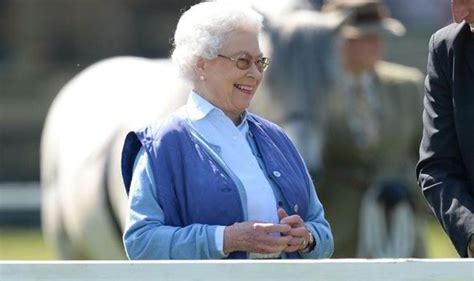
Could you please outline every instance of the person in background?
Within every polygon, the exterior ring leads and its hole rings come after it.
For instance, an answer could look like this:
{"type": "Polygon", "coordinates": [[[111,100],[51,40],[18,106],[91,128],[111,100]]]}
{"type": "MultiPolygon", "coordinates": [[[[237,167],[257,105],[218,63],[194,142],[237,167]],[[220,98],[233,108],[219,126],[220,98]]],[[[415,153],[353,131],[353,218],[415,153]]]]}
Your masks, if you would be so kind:
{"type": "Polygon", "coordinates": [[[474,0],[452,0],[452,13],[454,22],[433,34],[430,40],[425,89],[423,120],[423,135],[420,148],[420,157],[416,170],[418,182],[429,205],[461,257],[474,257],[474,99],[474,0]]]}
{"type": "Polygon", "coordinates": [[[123,148],[122,173],[129,199],[127,224],[123,238],[126,253],[130,259],[204,259],[241,258],[329,258],[334,250],[331,230],[304,163],[296,148],[281,128],[265,119],[247,111],[270,61],[261,52],[258,39],[262,26],[262,16],[250,8],[236,4],[217,2],[207,2],[194,5],[181,16],[176,28],[172,58],[181,72],[193,85],[187,104],[175,112],[166,120],[128,134],[123,148]]]}
{"type": "Polygon", "coordinates": [[[416,150],[419,142],[421,126],[416,121],[422,109],[422,74],[418,69],[382,60],[384,45],[383,36],[402,36],[405,32],[404,26],[398,21],[389,17],[388,10],[382,2],[377,0],[328,0],[322,8],[322,13],[337,12],[349,12],[353,14],[340,29],[342,39],[340,56],[344,71],[339,78],[340,91],[328,94],[326,110],[326,129],[324,135],[323,157],[321,168],[317,173],[318,193],[327,211],[327,216],[333,229],[335,244],[335,257],[347,258],[356,257],[369,258],[400,257],[424,257],[424,249],[420,226],[416,221],[418,217],[418,203],[423,201],[416,198],[416,184],[411,173],[416,161],[416,150]]]}

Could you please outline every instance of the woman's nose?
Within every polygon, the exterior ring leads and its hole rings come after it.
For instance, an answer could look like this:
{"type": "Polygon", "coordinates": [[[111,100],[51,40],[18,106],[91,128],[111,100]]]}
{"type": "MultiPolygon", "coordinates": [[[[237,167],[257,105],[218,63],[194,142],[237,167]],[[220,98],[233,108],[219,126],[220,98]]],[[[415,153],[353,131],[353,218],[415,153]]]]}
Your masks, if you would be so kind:
{"type": "Polygon", "coordinates": [[[253,78],[257,80],[261,80],[263,75],[263,72],[259,71],[258,67],[257,67],[256,63],[253,63],[248,72],[248,76],[253,78]]]}

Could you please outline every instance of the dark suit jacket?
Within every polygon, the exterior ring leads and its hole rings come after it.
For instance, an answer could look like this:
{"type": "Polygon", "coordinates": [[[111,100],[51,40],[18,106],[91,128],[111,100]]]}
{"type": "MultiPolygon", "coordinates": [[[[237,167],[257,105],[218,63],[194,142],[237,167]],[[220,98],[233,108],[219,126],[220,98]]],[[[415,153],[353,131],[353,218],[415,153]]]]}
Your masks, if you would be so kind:
{"type": "Polygon", "coordinates": [[[436,32],[431,38],[427,69],[428,73],[425,82],[425,91],[423,121],[424,128],[420,151],[420,159],[416,170],[419,184],[434,213],[449,236],[456,249],[461,257],[467,257],[467,249],[470,236],[474,234],[474,85],[474,57],[466,55],[465,48],[466,42],[471,35],[468,23],[452,24],[436,32]],[[465,62],[469,57],[470,63],[465,62]]]}

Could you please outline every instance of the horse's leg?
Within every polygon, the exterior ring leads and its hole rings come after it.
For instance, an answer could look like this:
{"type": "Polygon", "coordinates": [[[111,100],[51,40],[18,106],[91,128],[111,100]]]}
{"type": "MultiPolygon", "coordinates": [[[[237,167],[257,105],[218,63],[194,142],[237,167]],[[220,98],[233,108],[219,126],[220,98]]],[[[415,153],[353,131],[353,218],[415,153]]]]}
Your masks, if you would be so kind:
{"type": "Polygon", "coordinates": [[[83,259],[82,253],[76,249],[66,231],[65,220],[60,207],[60,199],[58,195],[56,185],[47,186],[43,186],[42,195],[42,212],[41,216],[42,220],[42,229],[44,238],[49,245],[53,247],[58,259],[83,259]]]}
{"type": "Polygon", "coordinates": [[[106,180],[106,154],[104,150],[95,155],[91,155],[72,170],[64,174],[68,181],[65,185],[59,187],[64,200],[62,201],[61,210],[67,222],[65,229],[73,244],[76,248],[81,250],[84,259],[124,259],[125,257],[121,240],[121,234],[117,228],[113,224],[111,216],[111,209],[107,203],[106,180]]]}
{"type": "Polygon", "coordinates": [[[58,161],[58,140],[53,131],[53,125],[51,121],[46,123],[42,138],[41,147],[41,186],[42,190],[41,219],[41,224],[43,235],[45,242],[53,248],[59,259],[81,259],[82,255],[76,250],[67,234],[65,227],[65,219],[60,205],[62,200],[59,195],[59,179],[60,169],[58,161]]]}

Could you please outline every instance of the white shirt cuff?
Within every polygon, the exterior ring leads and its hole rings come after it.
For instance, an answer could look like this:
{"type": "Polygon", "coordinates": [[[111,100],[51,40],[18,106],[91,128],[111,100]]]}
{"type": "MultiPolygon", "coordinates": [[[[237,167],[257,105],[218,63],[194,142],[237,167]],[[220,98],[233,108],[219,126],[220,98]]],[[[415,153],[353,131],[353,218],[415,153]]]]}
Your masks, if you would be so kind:
{"type": "Polygon", "coordinates": [[[227,257],[227,255],[225,254],[223,249],[224,245],[224,234],[225,226],[217,226],[215,230],[215,239],[216,247],[223,256],[227,257]]]}

